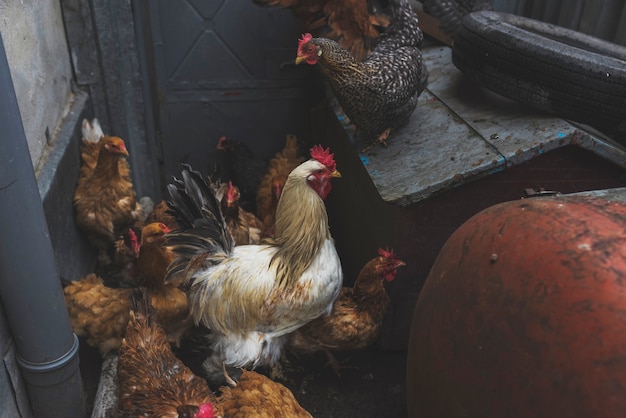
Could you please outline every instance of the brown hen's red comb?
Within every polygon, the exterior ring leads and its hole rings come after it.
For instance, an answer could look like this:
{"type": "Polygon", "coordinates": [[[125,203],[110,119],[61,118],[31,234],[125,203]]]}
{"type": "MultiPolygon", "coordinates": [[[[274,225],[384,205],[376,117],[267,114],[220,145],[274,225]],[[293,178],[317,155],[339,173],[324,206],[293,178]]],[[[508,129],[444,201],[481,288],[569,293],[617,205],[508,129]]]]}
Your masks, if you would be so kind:
{"type": "Polygon", "coordinates": [[[336,171],[336,163],[334,159],[334,154],[330,154],[330,149],[325,149],[320,145],[314,145],[310,150],[311,157],[316,160],[323,164],[331,171],[336,171]]]}
{"type": "Polygon", "coordinates": [[[382,257],[387,258],[397,258],[397,256],[393,251],[388,249],[379,248],[378,250],[378,254],[382,257]]]}

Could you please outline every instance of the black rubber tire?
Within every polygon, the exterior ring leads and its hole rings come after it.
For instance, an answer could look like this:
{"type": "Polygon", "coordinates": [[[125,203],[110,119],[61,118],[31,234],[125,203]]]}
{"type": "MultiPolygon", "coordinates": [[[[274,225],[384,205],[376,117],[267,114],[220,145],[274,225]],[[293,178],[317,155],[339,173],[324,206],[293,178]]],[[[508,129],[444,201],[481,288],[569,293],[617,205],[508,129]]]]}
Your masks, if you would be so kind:
{"type": "Polygon", "coordinates": [[[626,48],[571,30],[524,17],[494,11],[481,11],[466,15],[456,36],[452,50],[452,61],[466,76],[487,88],[504,96],[564,118],[588,124],[603,132],[611,134],[626,132],[626,48]]]}

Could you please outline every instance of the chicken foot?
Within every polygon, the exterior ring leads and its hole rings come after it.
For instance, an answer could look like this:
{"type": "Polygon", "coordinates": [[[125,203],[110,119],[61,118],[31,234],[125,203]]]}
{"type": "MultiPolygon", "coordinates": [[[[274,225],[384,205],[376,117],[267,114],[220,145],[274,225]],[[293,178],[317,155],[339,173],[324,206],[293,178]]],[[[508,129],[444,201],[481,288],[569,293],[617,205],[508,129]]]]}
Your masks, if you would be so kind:
{"type": "Polygon", "coordinates": [[[341,370],[350,368],[355,369],[357,368],[354,366],[350,366],[346,365],[350,360],[350,358],[347,358],[340,361],[336,359],[336,357],[328,350],[323,350],[327,358],[326,366],[331,367],[334,372],[337,376],[337,377],[341,377],[341,370]]]}
{"type": "Polygon", "coordinates": [[[391,128],[389,128],[384,131],[374,140],[370,142],[370,144],[365,147],[361,152],[366,152],[370,150],[376,146],[378,144],[382,144],[385,148],[387,145],[387,141],[389,137],[391,130],[391,128]]]}

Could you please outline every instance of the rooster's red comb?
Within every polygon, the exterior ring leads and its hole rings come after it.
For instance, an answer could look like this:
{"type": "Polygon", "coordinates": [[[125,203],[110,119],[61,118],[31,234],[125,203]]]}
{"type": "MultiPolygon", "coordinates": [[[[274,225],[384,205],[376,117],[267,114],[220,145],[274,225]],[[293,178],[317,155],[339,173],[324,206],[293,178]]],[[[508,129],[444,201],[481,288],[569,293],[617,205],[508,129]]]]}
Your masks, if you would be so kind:
{"type": "Polygon", "coordinates": [[[313,38],[311,34],[309,33],[304,33],[298,42],[298,51],[297,49],[298,55],[300,55],[302,47],[307,43],[313,38]]]}
{"type": "Polygon", "coordinates": [[[316,160],[323,164],[331,171],[336,171],[336,163],[334,159],[334,154],[330,154],[330,149],[325,149],[320,145],[314,145],[310,150],[311,157],[316,160]]]}
{"type": "Polygon", "coordinates": [[[381,257],[388,258],[398,258],[396,254],[392,251],[394,250],[380,248],[378,249],[378,253],[381,257]]]}

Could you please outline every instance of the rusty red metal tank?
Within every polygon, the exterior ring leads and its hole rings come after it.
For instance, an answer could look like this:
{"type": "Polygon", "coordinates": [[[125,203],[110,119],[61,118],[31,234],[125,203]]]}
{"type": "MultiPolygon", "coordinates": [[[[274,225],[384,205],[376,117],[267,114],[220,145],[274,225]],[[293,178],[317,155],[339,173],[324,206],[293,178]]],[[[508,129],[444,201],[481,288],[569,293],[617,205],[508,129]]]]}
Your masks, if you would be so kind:
{"type": "Polygon", "coordinates": [[[580,194],[526,199],[498,204],[475,215],[454,232],[442,249],[422,289],[414,313],[407,357],[407,395],[409,416],[423,418],[454,417],[626,417],[626,188],[580,194]]]}

